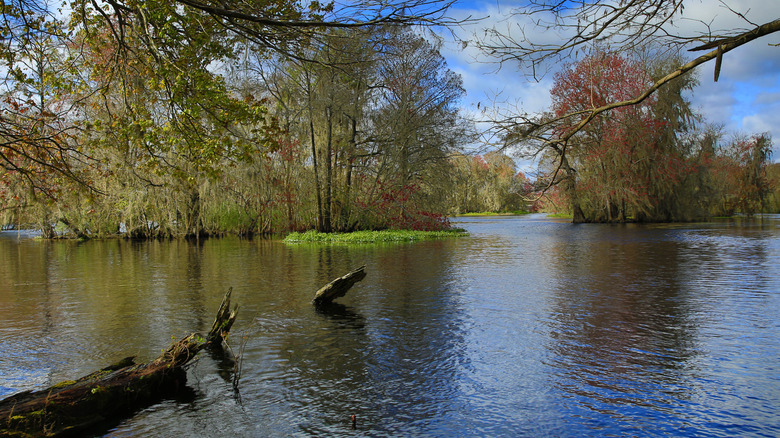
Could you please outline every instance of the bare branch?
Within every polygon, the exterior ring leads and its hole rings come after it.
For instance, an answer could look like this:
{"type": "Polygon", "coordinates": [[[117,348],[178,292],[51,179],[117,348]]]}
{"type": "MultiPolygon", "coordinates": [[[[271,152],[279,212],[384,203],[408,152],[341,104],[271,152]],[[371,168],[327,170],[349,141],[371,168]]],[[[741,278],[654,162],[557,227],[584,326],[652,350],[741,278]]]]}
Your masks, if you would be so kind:
{"type": "Polygon", "coordinates": [[[674,41],[678,45],[699,39],[668,34],[667,29],[676,15],[683,10],[683,0],[630,0],[618,2],[586,1],[571,2],[534,0],[510,13],[506,21],[517,25],[501,29],[494,27],[485,31],[485,35],[476,42],[482,51],[502,64],[509,61],[516,62],[522,70],[530,71],[530,75],[537,80],[547,71],[547,66],[564,59],[575,57],[582,49],[595,45],[609,44],[624,47],[637,47],[645,44],[652,39],[660,37],[674,41]],[[520,32],[518,36],[512,36],[512,29],[520,32]],[[547,43],[540,38],[548,38],[547,43]],[[540,75],[539,68],[543,69],[540,75]]]}
{"type": "Polygon", "coordinates": [[[780,31],[780,19],[759,26],[750,31],[741,34],[735,37],[714,41],[691,49],[691,51],[697,51],[715,47],[715,49],[690,61],[658,80],[650,87],[637,97],[627,100],[612,103],[592,109],[574,112],[540,123],[529,123],[527,117],[525,122],[513,123],[513,138],[517,141],[524,141],[530,138],[544,139],[548,141],[552,141],[550,137],[542,134],[566,119],[581,116],[582,120],[573,128],[553,141],[557,144],[563,144],[580,131],[598,115],[617,108],[639,104],[649,97],[664,85],[699,66],[713,59],[721,57],[728,52],[761,37],[780,31]]]}
{"type": "Polygon", "coordinates": [[[363,27],[384,24],[403,24],[432,23],[442,19],[448,8],[453,4],[454,0],[444,2],[427,0],[420,0],[409,2],[364,2],[344,8],[344,11],[361,9],[369,11],[369,15],[358,17],[354,15],[341,14],[332,20],[304,19],[293,19],[273,18],[257,14],[251,2],[232,2],[229,7],[224,7],[225,2],[216,2],[192,0],[174,0],[178,3],[197,9],[217,17],[232,20],[234,24],[243,24],[243,29],[249,32],[248,23],[271,27],[310,28],[348,28],[363,27]]]}

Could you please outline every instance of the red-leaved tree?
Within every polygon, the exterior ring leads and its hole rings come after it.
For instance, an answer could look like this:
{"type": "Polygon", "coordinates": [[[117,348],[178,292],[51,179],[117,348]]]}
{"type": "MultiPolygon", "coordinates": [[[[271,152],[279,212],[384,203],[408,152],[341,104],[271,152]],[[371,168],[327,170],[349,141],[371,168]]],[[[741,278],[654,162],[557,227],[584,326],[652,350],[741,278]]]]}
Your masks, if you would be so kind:
{"type": "MultiPolygon", "coordinates": [[[[594,221],[659,220],[661,213],[656,208],[662,199],[669,195],[690,170],[683,155],[665,142],[663,134],[666,122],[656,115],[655,108],[657,101],[654,95],[637,105],[621,107],[609,112],[602,113],[568,141],[565,152],[566,176],[565,192],[575,213],[582,211],[580,221],[594,221]]],[[[551,96],[554,115],[562,118],[557,130],[559,136],[564,137],[588,115],[588,111],[611,102],[630,99],[641,94],[653,81],[641,64],[613,53],[598,52],[568,66],[555,76],[551,96]],[[575,116],[563,118],[567,113],[575,116]]]]}

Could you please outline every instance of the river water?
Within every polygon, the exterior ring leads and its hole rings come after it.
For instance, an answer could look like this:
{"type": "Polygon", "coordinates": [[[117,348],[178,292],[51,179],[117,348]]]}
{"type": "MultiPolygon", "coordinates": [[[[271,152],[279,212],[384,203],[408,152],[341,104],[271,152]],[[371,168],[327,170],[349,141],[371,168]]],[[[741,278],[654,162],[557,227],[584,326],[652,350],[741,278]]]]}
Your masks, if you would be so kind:
{"type": "Polygon", "coordinates": [[[212,239],[196,243],[173,241],[130,242],[126,241],[48,242],[15,232],[0,232],[0,397],[81,376],[132,354],[149,361],[174,340],[194,331],[207,332],[225,290],[233,286],[234,301],[242,306],[230,340],[237,351],[243,345],[240,380],[235,390],[233,366],[205,354],[188,370],[188,391],[177,399],[164,400],[99,433],[112,437],[206,436],[210,437],[365,436],[475,437],[490,436],[780,436],[780,217],[672,225],[578,225],[536,216],[458,219],[456,224],[469,230],[470,237],[406,244],[354,245],[289,245],[271,240],[212,239]],[[332,310],[316,311],[309,301],[324,283],[365,263],[367,275],[332,310]],[[357,417],[357,429],[349,428],[352,414],[357,417]]]}

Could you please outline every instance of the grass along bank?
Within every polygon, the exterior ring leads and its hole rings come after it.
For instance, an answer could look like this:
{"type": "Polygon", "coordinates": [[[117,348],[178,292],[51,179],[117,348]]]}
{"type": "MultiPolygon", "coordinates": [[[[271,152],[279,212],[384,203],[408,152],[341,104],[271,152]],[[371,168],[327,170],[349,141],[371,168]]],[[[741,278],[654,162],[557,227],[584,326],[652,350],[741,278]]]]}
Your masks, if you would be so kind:
{"type": "Polygon", "coordinates": [[[465,236],[469,234],[463,229],[451,229],[453,230],[439,231],[395,230],[371,231],[358,231],[347,233],[323,233],[312,230],[303,233],[293,232],[285,237],[284,242],[289,243],[319,242],[324,243],[366,243],[389,242],[410,242],[423,240],[444,238],[465,236]]]}

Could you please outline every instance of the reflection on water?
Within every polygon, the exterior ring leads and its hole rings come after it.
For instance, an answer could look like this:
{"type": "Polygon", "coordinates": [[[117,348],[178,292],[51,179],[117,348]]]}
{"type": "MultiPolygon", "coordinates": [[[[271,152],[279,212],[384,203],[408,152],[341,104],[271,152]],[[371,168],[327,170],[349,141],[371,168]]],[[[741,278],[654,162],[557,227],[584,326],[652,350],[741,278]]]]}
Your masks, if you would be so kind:
{"type": "Polygon", "coordinates": [[[696,338],[696,307],[679,282],[681,278],[679,247],[666,233],[654,230],[619,227],[603,227],[589,231],[592,236],[587,239],[564,239],[554,245],[549,264],[569,271],[569,275],[557,275],[563,281],[552,299],[550,349],[553,353],[550,363],[558,370],[552,383],[561,391],[565,401],[587,427],[609,433],[650,435],[660,432],[675,434],[681,427],[680,423],[659,422],[658,417],[676,401],[687,397],[695,369],[692,365],[699,353],[696,338]],[[604,417],[622,419],[620,423],[604,422],[604,417]]]}
{"type": "Polygon", "coordinates": [[[470,238],[409,244],[339,246],[305,245],[287,246],[277,241],[226,239],[189,242],[46,242],[0,233],[0,397],[76,377],[131,354],[149,360],[178,336],[207,329],[225,290],[231,285],[241,309],[233,334],[234,348],[244,343],[238,392],[232,386],[234,363],[205,355],[189,370],[190,396],[153,405],[112,429],[107,436],[660,436],[778,436],[780,423],[775,413],[780,404],[780,220],[661,225],[574,225],[537,216],[517,218],[471,218],[458,223],[472,232],[470,238]],[[316,309],[310,302],[319,286],[365,263],[368,276],[334,305],[316,309]],[[358,417],[357,431],[349,428],[352,414],[358,417]]]}

